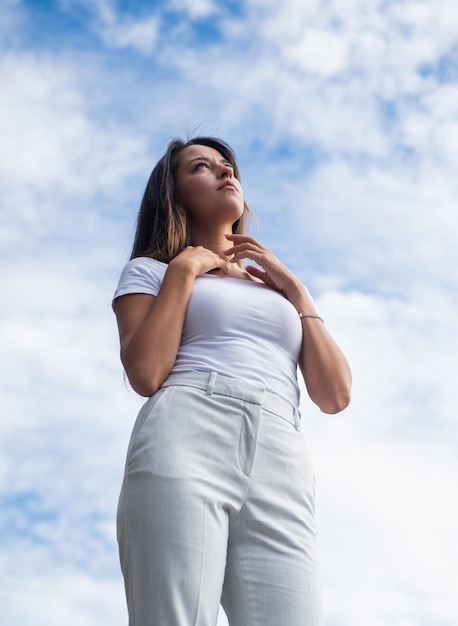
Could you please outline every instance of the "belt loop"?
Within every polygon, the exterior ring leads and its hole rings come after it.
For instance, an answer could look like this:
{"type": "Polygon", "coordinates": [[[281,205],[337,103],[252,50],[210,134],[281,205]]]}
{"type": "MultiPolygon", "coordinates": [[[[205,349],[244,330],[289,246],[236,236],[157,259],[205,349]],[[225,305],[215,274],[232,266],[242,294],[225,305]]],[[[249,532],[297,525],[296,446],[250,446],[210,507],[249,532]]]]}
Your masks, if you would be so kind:
{"type": "Polygon", "coordinates": [[[210,396],[213,394],[213,391],[216,380],[217,374],[216,372],[211,372],[208,381],[206,390],[206,394],[210,396]]]}
{"type": "Polygon", "coordinates": [[[294,417],[295,427],[297,431],[301,431],[301,414],[299,408],[295,407],[294,407],[294,417]]]}

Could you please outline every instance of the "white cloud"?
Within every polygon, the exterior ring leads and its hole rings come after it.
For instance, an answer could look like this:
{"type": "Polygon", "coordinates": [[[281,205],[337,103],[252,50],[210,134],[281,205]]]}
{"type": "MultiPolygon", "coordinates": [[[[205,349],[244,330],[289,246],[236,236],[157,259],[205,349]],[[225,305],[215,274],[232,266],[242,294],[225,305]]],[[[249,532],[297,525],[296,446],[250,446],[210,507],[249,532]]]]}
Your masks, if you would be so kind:
{"type": "Polygon", "coordinates": [[[192,20],[207,18],[219,12],[218,9],[213,0],[172,0],[169,7],[174,10],[180,12],[182,11],[188,14],[192,20]]]}
{"type": "Polygon", "coordinates": [[[368,439],[356,430],[351,411],[342,425],[329,424],[312,437],[318,469],[318,506],[320,513],[320,539],[329,619],[333,622],[358,626],[371,622],[385,626],[420,623],[429,619],[431,623],[454,624],[456,616],[453,598],[456,587],[455,561],[458,555],[447,539],[458,521],[458,508],[450,499],[458,469],[452,448],[413,441],[397,443],[392,438],[380,441],[368,439]]]}
{"type": "Polygon", "coordinates": [[[458,552],[448,540],[458,522],[458,507],[451,495],[458,472],[455,451],[458,432],[453,408],[454,386],[449,372],[458,347],[458,339],[453,331],[458,321],[458,315],[439,301],[432,310],[423,302],[408,304],[371,295],[327,292],[318,299],[319,306],[351,362],[354,375],[353,402],[344,414],[331,417],[321,415],[305,398],[303,405],[305,429],[310,441],[318,477],[319,538],[323,559],[323,569],[328,620],[333,623],[358,626],[369,623],[381,626],[432,623],[454,624],[456,620],[454,597],[456,586],[455,564],[458,552]]]}
{"type": "Polygon", "coordinates": [[[0,106],[0,127],[2,138],[0,149],[0,174],[9,185],[31,185],[35,193],[51,188],[71,193],[92,193],[96,190],[110,186],[121,186],[125,180],[139,164],[145,145],[141,138],[122,128],[117,121],[110,129],[110,120],[91,120],[91,101],[83,91],[84,82],[75,77],[74,68],[67,60],[59,60],[49,55],[34,56],[30,54],[9,54],[4,56],[0,66],[0,79],[4,88],[4,94],[0,106]]]}
{"type": "Polygon", "coordinates": [[[81,6],[93,13],[93,29],[107,47],[119,49],[129,48],[145,55],[151,54],[155,48],[159,32],[160,22],[156,10],[140,16],[136,16],[118,11],[115,1],[109,0],[60,0],[59,4],[63,9],[68,9],[74,6],[81,6]]]}
{"type": "Polygon", "coordinates": [[[363,154],[376,158],[389,155],[402,138],[402,125],[412,116],[424,114],[431,124],[435,121],[427,98],[439,88],[435,81],[419,72],[424,64],[433,64],[452,50],[456,37],[458,12],[445,2],[434,9],[435,16],[427,30],[422,20],[409,20],[402,14],[397,15],[394,5],[384,6],[380,3],[330,3],[325,10],[316,3],[289,2],[280,7],[270,8],[249,2],[238,27],[234,26],[235,19],[228,20],[225,46],[211,47],[211,54],[205,55],[202,50],[189,50],[178,40],[164,47],[161,59],[167,59],[168,64],[178,67],[184,77],[194,83],[197,90],[207,89],[223,103],[229,103],[233,126],[239,125],[239,119],[246,120],[256,128],[265,118],[269,119],[269,131],[281,140],[285,136],[322,144],[324,149],[341,151],[345,156],[363,154]],[[393,104],[392,120],[381,108],[382,103],[393,104]],[[451,11],[449,24],[439,17],[443,7],[451,11]],[[258,38],[249,37],[252,32],[257,32],[258,38]],[[298,75],[297,64],[303,69],[298,75]]]}
{"type": "Polygon", "coordinates": [[[20,38],[19,34],[23,25],[26,20],[26,15],[21,6],[21,0],[2,0],[1,7],[0,36],[0,44],[5,47],[8,45],[15,45],[19,42],[20,38]]]}
{"type": "Polygon", "coordinates": [[[117,22],[116,11],[117,13],[117,4],[116,0],[58,0],[59,7],[65,9],[70,9],[73,7],[82,7],[94,14],[101,23],[110,24],[117,22]]]}
{"type": "Polygon", "coordinates": [[[156,15],[151,15],[146,18],[134,19],[130,17],[114,23],[111,20],[100,27],[100,35],[103,41],[107,46],[115,48],[125,48],[130,47],[146,55],[151,53],[154,49],[156,44],[160,24],[156,15]]]}
{"type": "Polygon", "coordinates": [[[101,580],[94,579],[84,574],[77,574],[58,569],[50,572],[43,572],[40,578],[11,578],[3,584],[1,592],[4,608],[2,618],[5,624],[21,624],[21,626],[34,626],[39,623],[47,626],[94,626],[106,622],[114,626],[121,626],[126,623],[127,619],[122,586],[119,581],[101,580]]]}
{"type": "Polygon", "coordinates": [[[310,30],[306,30],[302,37],[298,42],[286,47],[284,52],[287,59],[291,60],[297,67],[307,73],[316,74],[324,77],[328,77],[338,74],[346,69],[347,65],[347,48],[345,40],[336,34],[326,31],[310,30]]]}

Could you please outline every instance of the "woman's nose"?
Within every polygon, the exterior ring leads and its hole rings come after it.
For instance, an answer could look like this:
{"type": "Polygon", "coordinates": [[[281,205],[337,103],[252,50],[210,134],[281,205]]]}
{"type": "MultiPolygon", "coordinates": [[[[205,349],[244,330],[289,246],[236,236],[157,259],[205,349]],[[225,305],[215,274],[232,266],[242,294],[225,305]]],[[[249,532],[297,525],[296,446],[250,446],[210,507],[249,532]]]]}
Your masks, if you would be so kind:
{"type": "Polygon", "coordinates": [[[221,177],[225,177],[232,178],[233,176],[233,169],[228,165],[222,165],[221,176],[221,177]]]}

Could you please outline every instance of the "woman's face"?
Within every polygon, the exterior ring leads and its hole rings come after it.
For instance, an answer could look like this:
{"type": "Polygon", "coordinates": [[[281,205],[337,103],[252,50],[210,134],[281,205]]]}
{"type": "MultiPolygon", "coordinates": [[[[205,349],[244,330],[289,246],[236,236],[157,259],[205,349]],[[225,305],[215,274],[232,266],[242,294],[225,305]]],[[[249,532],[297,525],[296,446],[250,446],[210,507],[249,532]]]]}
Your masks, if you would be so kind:
{"type": "Polygon", "coordinates": [[[224,222],[225,225],[230,226],[241,217],[244,209],[243,191],[240,182],[235,178],[232,166],[218,151],[211,147],[200,145],[190,145],[182,150],[179,154],[179,161],[176,176],[176,184],[179,202],[185,210],[193,224],[207,228],[224,222]]]}

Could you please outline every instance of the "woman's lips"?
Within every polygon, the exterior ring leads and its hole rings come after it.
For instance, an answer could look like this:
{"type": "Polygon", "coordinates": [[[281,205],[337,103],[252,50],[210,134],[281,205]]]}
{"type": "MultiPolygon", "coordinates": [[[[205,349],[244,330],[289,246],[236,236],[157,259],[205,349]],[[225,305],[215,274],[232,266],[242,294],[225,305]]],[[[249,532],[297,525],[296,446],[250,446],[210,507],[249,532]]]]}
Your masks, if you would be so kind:
{"type": "Polygon", "coordinates": [[[219,190],[226,189],[230,189],[238,191],[237,187],[232,183],[228,182],[227,182],[219,188],[219,190]]]}

